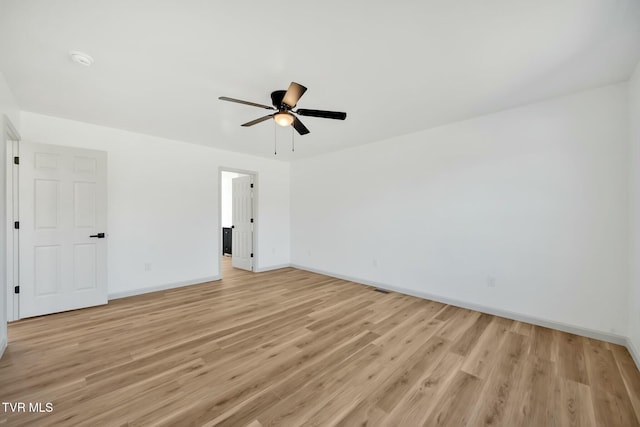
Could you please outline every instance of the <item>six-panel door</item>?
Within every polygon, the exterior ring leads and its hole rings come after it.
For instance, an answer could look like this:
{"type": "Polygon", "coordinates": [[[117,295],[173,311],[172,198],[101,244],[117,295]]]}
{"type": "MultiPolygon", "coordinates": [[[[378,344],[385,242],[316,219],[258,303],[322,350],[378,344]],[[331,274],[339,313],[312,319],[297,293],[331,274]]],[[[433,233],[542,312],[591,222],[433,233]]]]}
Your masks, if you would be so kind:
{"type": "Polygon", "coordinates": [[[106,153],[100,151],[21,142],[20,147],[20,164],[19,168],[20,190],[19,198],[20,238],[20,318],[64,311],[107,303],[106,238],[89,237],[106,232],[106,153]]]}
{"type": "Polygon", "coordinates": [[[232,179],[232,221],[233,225],[232,232],[232,265],[233,267],[252,271],[253,233],[252,221],[253,213],[253,197],[251,185],[252,176],[242,176],[232,179]]]}

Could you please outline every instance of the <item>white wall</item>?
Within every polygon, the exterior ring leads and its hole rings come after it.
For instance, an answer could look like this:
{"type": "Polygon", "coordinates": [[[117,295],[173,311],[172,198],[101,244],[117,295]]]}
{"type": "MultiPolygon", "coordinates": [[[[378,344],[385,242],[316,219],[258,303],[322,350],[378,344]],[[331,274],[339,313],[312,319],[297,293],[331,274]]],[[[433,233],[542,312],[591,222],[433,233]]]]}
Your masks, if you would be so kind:
{"type": "Polygon", "coordinates": [[[640,366],[640,65],[639,63],[629,83],[629,106],[630,128],[630,173],[629,177],[630,189],[630,277],[629,314],[629,333],[630,347],[636,358],[636,363],[640,366]]]}
{"type": "Polygon", "coordinates": [[[6,154],[6,136],[4,130],[4,118],[5,114],[19,132],[20,120],[18,106],[6,82],[2,73],[0,71],[0,207],[0,311],[0,358],[4,351],[7,341],[7,311],[6,298],[7,292],[6,273],[6,226],[7,222],[5,206],[6,194],[7,161],[6,154]]]}
{"type": "Polygon", "coordinates": [[[292,264],[309,269],[477,307],[606,334],[626,335],[628,228],[628,135],[627,86],[620,84],[558,98],[364,146],[293,162],[291,175],[292,197],[292,264]]]}
{"type": "Polygon", "coordinates": [[[258,200],[256,269],[264,269],[290,263],[289,210],[289,165],[283,162],[235,153],[94,125],[30,113],[22,113],[22,136],[24,141],[90,148],[108,152],[108,287],[110,296],[128,295],[146,289],[198,282],[219,276],[219,260],[221,249],[219,222],[218,192],[219,166],[256,171],[258,200]],[[144,270],[147,263],[151,264],[150,272],[144,270]]]}
{"type": "Polygon", "coordinates": [[[232,179],[241,176],[241,174],[232,172],[223,171],[221,174],[221,227],[231,227],[232,223],[232,179]]]}

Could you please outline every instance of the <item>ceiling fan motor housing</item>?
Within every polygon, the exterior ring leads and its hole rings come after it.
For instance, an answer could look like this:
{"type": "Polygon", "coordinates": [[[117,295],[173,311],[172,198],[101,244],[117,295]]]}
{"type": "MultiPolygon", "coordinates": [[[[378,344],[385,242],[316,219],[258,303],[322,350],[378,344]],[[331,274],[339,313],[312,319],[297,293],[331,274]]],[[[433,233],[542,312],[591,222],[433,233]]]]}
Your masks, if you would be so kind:
{"type": "Polygon", "coordinates": [[[286,93],[286,90],[277,90],[273,92],[272,91],[271,96],[273,106],[280,110],[282,109],[283,105],[282,101],[286,93]]]}

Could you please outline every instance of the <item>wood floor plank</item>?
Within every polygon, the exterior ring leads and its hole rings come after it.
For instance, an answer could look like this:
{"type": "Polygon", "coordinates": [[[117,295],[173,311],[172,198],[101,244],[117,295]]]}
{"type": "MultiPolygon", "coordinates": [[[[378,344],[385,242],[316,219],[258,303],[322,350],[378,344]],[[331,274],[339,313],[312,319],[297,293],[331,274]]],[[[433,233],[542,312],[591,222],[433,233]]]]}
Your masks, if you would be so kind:
{"type": "Polygon", "coordinates": [[[260,421],[267,425],[301,425],[324,403],[335,397],[341,386],[345,384],[345,378],[353,372],[359,372],[379,356],[379,348],[373,344],[369,344],[339,362],[329,359],[322,361],[321,365],[317,364],[306,368],[306,373],[299,372],[289,377],[272,389],[281,399],[279,403],[264,411],[260,416],[260,421]],[[321,374],[317,374],[319,369],[323,369],[321,374]]]}
{"type": "Polygon", "coordinates": [[[425,426],[457,426],[466,425],[469,420],[470,414],[467,410],[469,406],[474,406],[479,396],[479,391],[482,385],[482,380],[463,371],[458,371],[448,387],[442,391],[442,395],[435,405],[436,407],[431,414],[423,424],[425,426]]]}
{"type": "Polygon", "coordinates": [[[557,335],[558,347],[558,352],[557,365],[558,373],[561,377],[585,384],[589,385],[590,381],[586,365],[585,356],[585,339],[576,335],[553,330],[553,334],[557,335]]]}
{"type": "Polygon", "coordinates": [[[637,368],[627,349],[618,345],[610,344],[610,347],[613,354],[622,377],[636,414],[636,416],[640,421],[640,372],[637,368]]]}
{"type": "Polygon", "coordinates": [[[392,410],[420,377],[419,375],[431,364],[441,358],[450,345],[446,340],[434,336],[428,340],[396,370],[385,380],[380,382],[360,403],[350,411],[339,421],[339,425],[360,425],[371,424],[375,419],[378,423],[382,419],[380,415],[392,410]]]}
{"type": "Polygon", "coordinates": [[[390,378],[384,386],[377,391],[374,400],[376,405],[387,412],[391,412],[396,405],[401,401],[415,383],[419,381],[422,373],[427,371],[430,366],[434,366],[444,355],[446,351],[450,348],[450,343],[439,337],[432,337],[425,343],[424,350],[417,352],[402,368],[397,371],[397,375],[390,378]]]}
{"type": "Polygon", "coordinates": [[[494,317],[492,321],[480,336],[475,345],[466,358],[462,369],[466,372],[480,378],[487,379],[488,374],[492,369],[497,359],[497,355],[503,341],[512,327],[513,322],[502,318],[494,317]]]}
{"type": "Polygon", "coordinates": [[[523,322],[518,321],[514,321],[513,323],[512,330],[517,333],[526,336],[531,336],[533,333],[534,325],[533,325],[523,322]]]}
{"type": "Polygon", "coordinates": [[[458,354],[465,356],[471,351],[484,331],[493,319],[493,316],[482,313],[480,315],[453,345],[452,351],[458,354]]]}
{"type": "MultiPolygon", "coordinates": [[[[316,361],[305,365],[270,388],[269,391],[281,399],[279,403],[275,403],[264,409],[261,414],[259,420],[266,425],[297,425],[303,420],[301,416],[311,411],[315,403],[312,397],[324,395],[325,390],[335,388],[343,384],[344,376],[352,372],[359,372],[371,364],[381,353],[377,347],[371,343],[378,335],[371,332],[366,332],[355,338],[327,356],[316,361]]],[[[246,411],[242,410],[242,414],[237,414],[232,417],[234,423],[243,424],[246,411]]],[[[254,404],[250,402],[246,404],[254,404]]]]}
{"type": "Polygon", "coordinates": [[[621,375],[611,351],[603,346],[595,346],[585,342],[586,363],[591,383],[592,400],[597,423],[601,425],[630,426],[636,426],[640,425],[621,375]]]}
{"type": "Polygon", "coordinates": [[[223,280],[110,301],[108,305],[18,321],[9,325],[9,345],[0,364],[0,402],[51,402],[54,410],[50,413],[11,413],[0,408],[0,426],[53,425],[127,426],[226,425],[240,426],[359,425],[409,426],[418,425],[539,425],[543,426],[640,425],[640,373],[626,350],[620,346],[402,294],[375,292],[371,287],[291,268],[257,274],[231,268],[229,257],[222,260],[223,280]]]}
{"type": "Polygon", "coordinates": [[[435,400],[450,383],[462,364],[463,357],[451,352],[445,352],[442,359],[428,368],[418,381],[405,396],[391,411],[384,421],[384,425],[405,425],[409,426],[422,425],[432,411],[436,409],[435,400]]]}
{"type": "Polygon", "coordinates": [[[558,377],[556,379],[558,386],[559,392],[556,396],[556,402],[555,409],[560,418],[558,425],[581,427],[596,426],[596,421],[592,403],[590,387],[578,382],[558,377]]]}
{"type": "Polygon", "coordinates": [[[514,425],[534,425],[547,426],[558,425],[560,416],[556,408],[556,400],[559,393],[558,384],[556,380],[554,362],[534,356],[525,358],[520,370],[521,374],[514,389],[514,398],[509,406],[506,418],[514,421],[514,425]]]}
{"type": "Polygon", "coordinates": [[[514,403],[518,397],[516,393],[516,386],[522,377],[523,371],[523,365],[527,357],[528,337],[514,332],[509,331],[497,352],[497,360],[480,393],[481,398],[473,410],[469,425],[508,425],[510,413],[509,409],[514,403]]]}
{"type": "Polygon", "coordinates": [[[554,359],[554,335],[551,329],[539,326],[533,326],[532,337],[532,341],[530,350],[531,354],[536,356],[541,359],[552,360],[554,359]]]}
{"type": "MultiPolygon", "coordinates": [[[[466,331],[474,325],[483,314],[475,311],[459,308],[456,313],[456,314],[448,318],[439,333],[440,336],[446,339],[454,342],[461,338],[466,331]]],[[[482,321],[478,324],[482,326],[483,322],[482,321]]],[[[442,320],[437,317],[437,319],[442,320]]]]}

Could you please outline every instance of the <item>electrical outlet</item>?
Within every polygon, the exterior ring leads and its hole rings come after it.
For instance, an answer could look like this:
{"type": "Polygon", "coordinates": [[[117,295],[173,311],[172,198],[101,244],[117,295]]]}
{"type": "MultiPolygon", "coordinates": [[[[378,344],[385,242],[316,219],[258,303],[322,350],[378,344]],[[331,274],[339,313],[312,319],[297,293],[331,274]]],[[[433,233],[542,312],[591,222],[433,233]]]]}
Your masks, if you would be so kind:
{"type": "Polygon", "coordinates": [[[495,288],[496,284],[496,280],[494,276],[488,276],[486,281],[487,287],[494,288],[495,288]]]}

